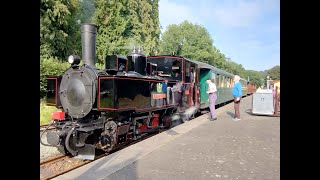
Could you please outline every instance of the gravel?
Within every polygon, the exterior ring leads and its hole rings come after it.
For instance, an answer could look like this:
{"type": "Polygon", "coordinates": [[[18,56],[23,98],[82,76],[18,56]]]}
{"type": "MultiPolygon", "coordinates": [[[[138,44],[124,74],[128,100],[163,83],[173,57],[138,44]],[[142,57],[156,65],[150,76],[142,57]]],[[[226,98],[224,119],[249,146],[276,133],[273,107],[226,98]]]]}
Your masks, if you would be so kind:
{"type": "MultiPolygon", "coordinates": [[[[40,143],[40,160],[45,159],[51,156],[58,155],[56,154],[61,154],[57,149],[56,147],[44,146],[40,143]]],[[[42,137],[42,142],[46,144],[47,142],[46,136],[46,132],[45,132],[42,137]]],[[[40,134],[41,136],[41,133],[40,134]]]]}

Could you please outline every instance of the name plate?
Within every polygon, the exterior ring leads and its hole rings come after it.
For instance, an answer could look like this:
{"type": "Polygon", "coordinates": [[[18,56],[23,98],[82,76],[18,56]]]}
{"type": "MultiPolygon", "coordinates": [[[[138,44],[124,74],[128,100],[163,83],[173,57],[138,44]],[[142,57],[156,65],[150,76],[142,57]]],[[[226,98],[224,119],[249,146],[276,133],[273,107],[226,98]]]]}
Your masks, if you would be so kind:
{"type": "Polygon", "coordinates": [[[166,94],[162,93],[154,93],[156,94],[152,94],[152,98],[155,99],[161,99],[166,98],[166,94]]]}

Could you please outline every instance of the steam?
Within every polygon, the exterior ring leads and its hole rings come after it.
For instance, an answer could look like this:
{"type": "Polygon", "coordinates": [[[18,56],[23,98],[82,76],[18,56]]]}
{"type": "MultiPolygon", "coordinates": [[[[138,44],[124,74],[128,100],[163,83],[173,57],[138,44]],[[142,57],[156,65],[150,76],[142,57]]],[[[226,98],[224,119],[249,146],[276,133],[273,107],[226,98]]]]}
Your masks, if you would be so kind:
{"type": "Polygon", "coordinates": [[[189,107],[191,108],[186,109],[184,113],[180,115],[183,115],[181,116],[177,114],[173,115],[171,118],[172,121],[176,121],[181,119],[181,118],[185,119],[189,119],[194,115],[197,113],[199,106],[197,103],[196,105],[189,107]]]}
{"type": "Polygon", "coordinates": [[[94,0],[80,0],[83,14],[81,19],[84,21],[82,22],[78,20],[78,23],[92,23],[92,18],[93,14],[95,11],[95,7],[94,0]]]}
{"type": "Polygon", "coordinates": [[[189,107],[191,108],[186,109],[184,113],[183,114],[186,119],[190,119],[190,117],[192,117],[197,111],[199,107],[199,106],[197,103],[196,105],[189,107]]]}
{"type": "Polygon", "coordinates": [[[180,120],[180,116],[176,114],[175,114],[171,117],[171,121],[175,121],[180,120]]]}
{"type": "Polygon", "coordinates": [[[124,47],[124,48],[130,52],[133,52],[135,49],[138,53],[139,51],[138,52],[139,48],[141,53],[143,52],[143,48],[142,44],[138,43],[137,40],[133,39],[135,38],[130,38],[128,41],[128,45],[124,47]]]}

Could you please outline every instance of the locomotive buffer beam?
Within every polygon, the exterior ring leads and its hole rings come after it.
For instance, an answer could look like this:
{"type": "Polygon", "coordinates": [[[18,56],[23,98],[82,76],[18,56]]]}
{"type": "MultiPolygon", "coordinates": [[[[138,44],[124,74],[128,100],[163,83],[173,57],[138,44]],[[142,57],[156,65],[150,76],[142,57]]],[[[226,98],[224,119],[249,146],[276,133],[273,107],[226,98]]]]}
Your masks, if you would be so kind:
{"type": "Polygon", "coordinates": [[[83,159],[94,160],[95,154],[95,146],[90,144],[86,144],[85,141],[90,134],[92,134],[92,131],[87,132],[87,133],[77,131],[80,133],[79,136],[78,142],[74,145],[76,146],[78,151],[77,156],[74,157],[77,159],[83,159]]]}
{"type": "Polygon", "coordinates": [[[84,144],[84,146],[78,149],[78,155],[73,158],[79,159],[94,160],[95,154],[95,146],[90,144],[84,144]]]}

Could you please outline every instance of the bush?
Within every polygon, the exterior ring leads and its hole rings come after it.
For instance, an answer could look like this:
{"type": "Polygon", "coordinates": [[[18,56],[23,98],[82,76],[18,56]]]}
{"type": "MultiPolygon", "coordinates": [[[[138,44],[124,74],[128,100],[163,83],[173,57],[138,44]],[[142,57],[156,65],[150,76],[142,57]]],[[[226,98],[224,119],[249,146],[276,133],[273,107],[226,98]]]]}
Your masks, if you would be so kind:
{"type": "Polygon", "coordinates": [[[47,76],[53,76],[62,75],[70,66],[71,65],[66,62],[62,62],[56,59],[52,58],[40,58],[40,98],[41,98],[45,97],[47,90],[47,79],[46,81],[47,76]]]}
{"type": "Polygon", "coordinates": [[[45,100],[43,99],[41,100],[40,101],[40,125],[48,124],[52,122],[51,116],[53,112],[57,111],[58,109],[54,106],[47,106],[45,100]]]}

